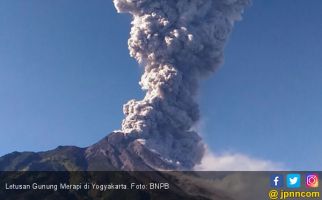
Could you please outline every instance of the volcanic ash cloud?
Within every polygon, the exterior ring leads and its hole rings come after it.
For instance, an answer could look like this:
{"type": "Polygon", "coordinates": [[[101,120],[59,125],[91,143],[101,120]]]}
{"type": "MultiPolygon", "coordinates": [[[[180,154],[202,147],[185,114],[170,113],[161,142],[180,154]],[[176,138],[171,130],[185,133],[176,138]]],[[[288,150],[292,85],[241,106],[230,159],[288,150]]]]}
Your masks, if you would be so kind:
{"type": "MultiPolygon", "coordinates": [[[[125,136],[142,145],[160,159],[177,169],[192,169],[195,164],[199,163],[204,153],[204,146],[200,137],[192,128],[199,119],[199,109],[195,99],[199,80],[214,72],[223,61],[223,51],[226,43],[235,21],[240,20],[244,8],[249,4],[249,0],[114,0],[115,7],[119,13],[130,13],[133,17],[130,38],[128,42],[130,55],[137,60],[140,65],[144,66],[144,73],[141,78],[140,84],[146,94],[143,100],[131,100],[123,107],[125,118],[122,123],[122,131],[125,136]]],[[[152,160],[148,163],[153,166],[152,160]]]]}

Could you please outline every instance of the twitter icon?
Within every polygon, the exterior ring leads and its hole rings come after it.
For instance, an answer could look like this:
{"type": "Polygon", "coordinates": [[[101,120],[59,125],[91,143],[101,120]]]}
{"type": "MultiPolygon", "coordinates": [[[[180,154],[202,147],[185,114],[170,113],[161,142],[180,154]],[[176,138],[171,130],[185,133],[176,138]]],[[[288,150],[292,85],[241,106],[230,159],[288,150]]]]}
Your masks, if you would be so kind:
{"type": "Polygon", "coordinates": [[[290,188],[300,188],[301,186],[301,175],[299,174],[288,174],[287,177],[287,187],[290,188]]]}

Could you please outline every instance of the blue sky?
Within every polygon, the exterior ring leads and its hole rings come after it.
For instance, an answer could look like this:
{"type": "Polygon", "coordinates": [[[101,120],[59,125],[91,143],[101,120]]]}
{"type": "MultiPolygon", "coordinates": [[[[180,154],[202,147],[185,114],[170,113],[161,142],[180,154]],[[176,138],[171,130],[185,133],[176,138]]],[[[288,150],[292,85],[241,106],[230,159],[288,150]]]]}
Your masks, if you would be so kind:
{"type": "MultiPolygon", "coordinates": [[[[97,141],[112,131],[119,128],[123,117],[122,105],[132,98],[142,99],[143,94],[138,85],[141,71],[136,62],[129,57],[127,47],[130,25],[130,16],[117,14],[111,1],[101,0],[86,1],[82,0],[51,0],[2,0],[0,4],[0,155],[15,151],[41,151],[54,148],[59,145],[68,145],[87,146],[97,141]]],[[[322,169],[322,145],[322,22],[322,0],[306,0],[255,0],[252,6],[245,13],[244,20],[236,25],[225,52],[226,62],[215,75],[202,82],[198,98],[201,106],[202,118],[201,126],[203,139],[214,152],[238,152],[262,159],[285,163],[289,169],[322,169]]]]}

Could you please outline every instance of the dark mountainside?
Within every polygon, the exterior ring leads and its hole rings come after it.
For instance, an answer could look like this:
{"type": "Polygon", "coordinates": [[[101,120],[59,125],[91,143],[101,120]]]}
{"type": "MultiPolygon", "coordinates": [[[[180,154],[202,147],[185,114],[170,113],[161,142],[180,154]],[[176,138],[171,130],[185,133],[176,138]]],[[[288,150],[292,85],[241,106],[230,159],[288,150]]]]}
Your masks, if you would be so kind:
{"type": "MultiPolygon", "coordinates": [[[[77,171],[88,170],[91,165],[87,162],[89,161],[86,155],[86,150],[89,148],[81,148],[73,146],[60,146],[56,148],[56,149],[44,152],[34,153],[36,152],[14,152],[6,155],[0,158],[0,171],[77,171]]],[[[112,165],[111,159],[107,158],[108,159],[100,160],[102,165],[106,166],[106,170],[116,170],[112,165]]],[[[101,141],[93,146],[97,146],[101,143],[108,140],[108,136],[101,141]]]]}
{"type": "Polygon", "coordinates": [[[201,182],[195,182],[196,177],[194,172],[173,172],[159,171],[153,166],[156,166],[171,170],[176,168],[161,160],[141,144],[125,137],[122,133],[114,132],[95,144],[86,148],[81,148],[73,146],[60,146],[53,150],[38,153],[32,152],[14,152],[6,155],[0,158],[0,199],[75,199],[164,199],[211,200],[233,200],[221,191],[215,191],[199,184],[201,182]],[[1,187],[7,183],[30,184],[34,182],[42,181],[43,184],[50,184],[62,182],[73,184],[76,180],[85,182],[130,184],[131,182],[140,183],[149,183],[153,182],[164,183],[169,183],[171,189],[166,191],[160,190],[147,191],[135,190],[126,190],[126,192],[121,192],[117,190],[112,190],[103,192],[90,190],[81,192],[72,190],[68,192],[64,191],[53,192],[49,191],[33,192],[29,190],[25,191],[6,191],[1,187]]]}
{"type": "Polygon", "coordinates": [[[120,170],[133,171],[148,171],[161,169],[166,170],[177,170],[176,166],[162,160],[138,141],[125,136],[119,132],[113,132],[97,143],[86,148],[81,148],[73,146],[60,146],[56,149],[44,152],[34,153],[36,152],[14,152],[6,155],[0,158],[0,171],[116,171],[120,170]]]}

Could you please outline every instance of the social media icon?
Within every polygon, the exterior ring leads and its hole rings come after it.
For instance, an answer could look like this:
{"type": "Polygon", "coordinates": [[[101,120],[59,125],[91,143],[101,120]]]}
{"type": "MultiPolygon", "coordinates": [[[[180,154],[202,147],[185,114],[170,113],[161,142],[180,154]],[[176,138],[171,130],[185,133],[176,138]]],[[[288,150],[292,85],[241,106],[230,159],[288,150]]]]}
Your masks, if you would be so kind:
{"type": "Polygon", "coordinates": [[[299,174],[288,174],[287,177],[287,187],[290,188],[297,188],[301,187],[301,175],[299,174]]]}
{"type": "Polygon", "coordinates": [[[271,187],[278,188],[284,187],[283,186],[284,184],[283,175],[275,174],[276,175],[271,175],[270,179],[271,187]]]}
{"type": "Polygon", "coordinates": [[[318,174],[308,174],[306,177],[306,187],[311,188],[317,188],[319,185],[318,174]]]}

